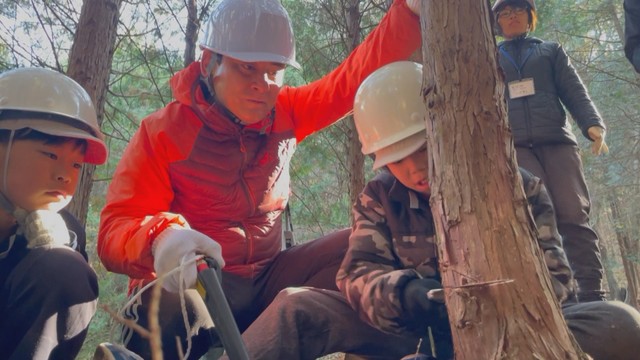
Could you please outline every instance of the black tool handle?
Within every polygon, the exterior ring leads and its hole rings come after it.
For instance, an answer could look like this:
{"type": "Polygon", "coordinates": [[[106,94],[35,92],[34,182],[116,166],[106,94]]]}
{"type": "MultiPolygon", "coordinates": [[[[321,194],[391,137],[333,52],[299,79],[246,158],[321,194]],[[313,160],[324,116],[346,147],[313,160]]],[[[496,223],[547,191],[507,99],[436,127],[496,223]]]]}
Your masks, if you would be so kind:
{"type": "Polygon", "coordinates": [[[250,360],[247,351],[236,323],[221,286],[221,271],[217,262],[213,259],[208,257],[198,262],[198,279],[205,291],[204,300],[226,352],[231,360],[250,360]]]}

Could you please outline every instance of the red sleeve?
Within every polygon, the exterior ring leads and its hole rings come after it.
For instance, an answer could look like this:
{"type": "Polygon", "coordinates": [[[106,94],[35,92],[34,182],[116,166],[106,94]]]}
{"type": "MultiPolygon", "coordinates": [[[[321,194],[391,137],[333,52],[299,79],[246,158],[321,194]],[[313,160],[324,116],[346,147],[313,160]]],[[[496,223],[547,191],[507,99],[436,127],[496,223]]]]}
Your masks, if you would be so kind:
{"type": "Polygon", "coordinates": [[[98,256],[109,271],[125,274],[133,278],[146,278],[153,277],[153,259],[150,246],[157,235],[172,223],[187,224],[180,215],[168,212],[174,196],[169,177],[168,169],[170,162],[185,158],[196,135],[198,128],[189,126],[189,116],[180,112],[183,107],[174,103],[146,118],[129,143],[117,167],[107,193],[106,204],[101,213],[98,241],[98,256]],[[178,132],[168,122],[172,119],[181,119],[182,123],[178,132]]]}
{"type": "Polygon", "coordinates": [[[396,0],[379,24],[355,50],[335,69],[323,77],[307,85],[295,88],[283,88],[279,100],[284,111],[288,112],[294,123],[296,137],[299,142],[309,135],[334,123],[346,115],[352,108],[355,94],[361,82],[372,72],[382,66],[395,61],[406,60],[420,45],[421,35],[419,18],[406,5],[405,0],[396,0]]]}

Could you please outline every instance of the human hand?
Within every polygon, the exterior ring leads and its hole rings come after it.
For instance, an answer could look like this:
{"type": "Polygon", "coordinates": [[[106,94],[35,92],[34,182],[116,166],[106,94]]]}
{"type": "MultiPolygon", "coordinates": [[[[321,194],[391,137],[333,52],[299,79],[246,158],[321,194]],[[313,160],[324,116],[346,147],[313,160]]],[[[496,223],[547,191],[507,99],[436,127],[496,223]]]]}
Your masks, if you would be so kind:
{"type": "Polygon", "coordinates": [[[14,216],[19,224],[19,231],[21,231],[27,240],[27,247],[31,249],[38,247],[47,245],[60,247],[69,245],[70,241],[70,235],[66,224],[62,216],[55,211],[47,210],[36,210],[29,213],[21,209],[14,212],[14,216]]]}
{"type": "MultiPolygon", "coordinates": [[[[222,257],[222,250],[220,245],[216,241],[205,235],[195,230],[176,226],[173,226],[166,229],[157,237],[152,249],[154,260],[154,267],[157,274],[161,276],[180,266],[184,262],[191,260],[198,254],[206,255],[216,260],[220,267],[224,267],[225,263],[222,257]]],[[[180,281],[181,275],[185,288],[192,288],[196,285],[197,272],[195,262],[182,269],[182,276],[178,270],[165,278],[163,282],[163,288],[170,292],[177,293],[180,289],[180,281]]]]}
{"type": "Polygon", "coordinates": [[[421,0],[406,0],[406,3],[409,8],[412,12],[418,16],[420,16],[420,6],[421,0]]]}
{"type": "Polygon", "coordinates": [[[592,126],[588,128],[588,134],[592,141],[593,139],[592,148],[592,153],[597,156],[602,153],[606,154],[609,150],[607,145],[605,141],[606,130],[599,126],[592,126]]]}
{"type": "Polygon", "coordinates": [[[405,309],[411,316],[415,317],[424,318],[428,317],[437,304],[433,301],[429,300],[427,293],[431,290],[436,289],[441,289],[442,285],[437,281],[433,279],[415,279],[408,282],[403,291],[402,299],[405,309]]]}

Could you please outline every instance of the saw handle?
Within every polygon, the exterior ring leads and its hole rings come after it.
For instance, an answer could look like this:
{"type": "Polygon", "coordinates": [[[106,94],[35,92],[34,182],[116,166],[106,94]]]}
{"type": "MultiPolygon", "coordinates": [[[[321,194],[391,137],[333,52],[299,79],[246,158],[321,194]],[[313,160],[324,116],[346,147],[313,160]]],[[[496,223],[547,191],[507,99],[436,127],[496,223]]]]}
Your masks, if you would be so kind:
{"type": "Polygon", "coordinates": [[[219,337],[226,352],[231,360],[249,360],[247,350],[221,286],[221,268],[213,258],[206,257],[196,262],[198,272],[197,279],[197,288],[200,294],[203,298],[214,324],[219,337]]]}

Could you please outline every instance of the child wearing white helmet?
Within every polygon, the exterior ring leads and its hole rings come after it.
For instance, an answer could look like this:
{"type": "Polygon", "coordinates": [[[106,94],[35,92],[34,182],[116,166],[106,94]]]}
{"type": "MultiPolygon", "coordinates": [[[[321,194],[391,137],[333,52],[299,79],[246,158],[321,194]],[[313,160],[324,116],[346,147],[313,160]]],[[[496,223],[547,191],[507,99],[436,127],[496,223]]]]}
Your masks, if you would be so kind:
{"type": "MultiPolygon", "coordinates": [[[[375,154],[374,168],[385,168],[366,185],[353,208],[355,222],[348,249],[337,276],[338,286],[360,318],[372,326],[385,332],[417,339],[424,338],[422,351],[440,359],[454,358],[448,317],[443,298],[436,296],[441,288],[433,219],[429,201],[430,195],[425,117],[427,113],[421,94],[422,66],[411,62],[396,62],[383,67],[372,74],[362,83],[356,95],[354,107],[354,119],[364,154],[375,154]],[[429,348],[429,331],[435,343],[435,355],[429,348]]],[[[636,339],[640,338],[639,313],[625,304],[600,302],[581,304],[564,302],[575,297],[575,282],[558,233],[551,199],[541,181],[526,170],[520,169],[525,192],[538,229],[538,242],[549,270],[557,300],[564,304],[563,313],[570,329],[580,345],[589,350],[594,359],[630,359],[628,349],[637,348],[636,339]]]]}
{"type": "Polygon", "coordinates": [[[84,229],[72,215],[62,210],[71,200],[78,182],[83,163],[102,164],[107,159],[107,151],[90,97],[80,85],[62,73],[40,68],[20,68],[0,74],[0,319],[0,357],[11,359],[73,359],[79,352],[96,309],[98,286],[96,276],[86,260],[84,229]]]}

